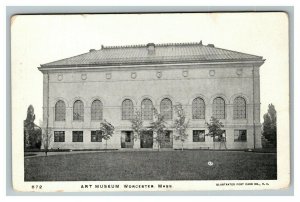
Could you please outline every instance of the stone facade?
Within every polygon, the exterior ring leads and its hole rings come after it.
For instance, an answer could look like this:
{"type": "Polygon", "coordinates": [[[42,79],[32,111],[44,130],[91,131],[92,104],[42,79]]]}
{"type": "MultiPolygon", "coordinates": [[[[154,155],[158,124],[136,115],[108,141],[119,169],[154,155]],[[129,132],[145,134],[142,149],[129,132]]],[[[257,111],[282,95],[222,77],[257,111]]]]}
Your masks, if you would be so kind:
{"type": "MultiPolygon", "coordinates": [[[[165,98],[171,100],[173,105],[181,103],[189,120],[188,137],[184,144],[184,148],[195,149],[205,148],[218,149],[224,147],[218,142],[214,143],[211,137],[206,136],[204,141],[196,141],[193,137],[193,130],[204,130],[208,132],[205,122],[209,122],[212,115],[214,98],[222,98],[225,102],[225,118],[221,119],[226,135],[226,148],[231,149],[244,149],[261,147],[260,99],[259,67],[263,64],[263,60],[246,61],[242,60],[231,61],[185,62],[168,63],[110,65],[106,66],[102,65],[80,66],[73,65],[65,66],[43,66],[39,67],[44,76],[43,103],[43,115],[44,127],[48,126],[52,132],[59,131],[64,131],[64,141],[54,141],[54,135],[50,147],[56,149],[105,149],[105,141],[99,142],[92,142],[91,131],[99,130],[101,120],[91,120],[91,106],[94,100],[100,100],[102,104],[102,119],[106,119],[115,126],[115,131],[112,137],[107,143],[108,149],[122,149],[122,131],[132,131],[130,120],[122,120],[122,102],[126,99],[130,99],[133,103],[135,109],[141,109],[141,101],[147,98],[151,100],[155,108],[159,111],[161,101],[165,98]],[[205,104],[205,119],[193,119],[192,112],[192,101],[198,97],[202,98],[205,104]],[[237,119],[233,116],[234,106],[234,101],[238,96],[246,101],[246,117],[237,119]],[[73,107],[76,100],[82,100],[84,108],[83,121],[73,120],[73,107]],[[65,120],[55,121],[55,106],[60,99],[66,104],[65,120]],[[241,141],[235,139],[235,130],[246,130],[246,138],[241,141]],[[73,131],[83,131],[83,142],[74,142],[73,131]]],[[[175,132],[171,127],[173,120],[167,120],[172,139],[171,148],[181,148],[181,142],[172,138],[175,132]]],[[[141,142],[137,138],[130,147],[137,149],[141,148],[141,142]]],[[[158,148],[154,140],[152,148],[158,148]]],[[[150,121],[144,121],[145,126],[149,125],[150,121]]],[[[174,111],[173,119],[177,118],[174,111]]]]}

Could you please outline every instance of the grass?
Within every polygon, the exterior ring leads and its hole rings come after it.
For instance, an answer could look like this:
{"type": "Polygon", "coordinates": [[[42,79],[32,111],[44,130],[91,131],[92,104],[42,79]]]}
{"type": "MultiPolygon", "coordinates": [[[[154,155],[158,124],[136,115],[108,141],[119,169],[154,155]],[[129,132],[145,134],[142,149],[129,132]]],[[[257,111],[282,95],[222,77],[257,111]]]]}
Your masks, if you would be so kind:
{"type": "Polygon", "coordinates": [[[155,151],[102,152],[90,153],[84,153],[61,155],[55,155],[46,157],[42,156],[38,157],[25,158],[25,181],[113,181],[118,180],[122,181],[135,180],[275,180],[277,177],[276,154],[243,152],[217,151],[205,151],[198,150],[194,151],[163,151],[159,152],[155,151]],[[212,161],[214,165],[208,167],[208,161],[212,161]]]}

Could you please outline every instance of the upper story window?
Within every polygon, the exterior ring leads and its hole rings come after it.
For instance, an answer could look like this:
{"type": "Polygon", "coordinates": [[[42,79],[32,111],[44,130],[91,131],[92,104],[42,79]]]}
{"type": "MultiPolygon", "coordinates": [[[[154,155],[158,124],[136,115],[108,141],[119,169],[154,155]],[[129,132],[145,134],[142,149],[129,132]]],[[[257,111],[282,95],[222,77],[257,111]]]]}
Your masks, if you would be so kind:
{"type": "Polygon", "coordinates": [[[101,101],[99,100],[95,100],[92,102],[91,109],[91,120],[102,120],[103,116],[103,106],[101,101]]]}
{"type": "Polygon", "coordinates": [[[65,121],[66,113],[66,109],[65,102],[61,100],[59,100],[55,105],[55,121],[65,121]]]}
{"type": "Polygon", "coordinates": [[[198,97],[199,98],[195,98],[192,103],[192,115],[193,119],[205,119],[205,104],[203,99],[198,97]]]}
{"type": "Polygon", "coordinates": [[[213,117],[217,118],[218,119],[225,119],[225,102],[223,98],[219,97],[218,97],[213,100],[213,117]]]}
{"type": "Polygon", "coordinates": [[[170,99],[166,98],[165,98],[161,101],[160,106],[160,112],[162,116],[163,116],[165,120],[171,120],[172,118],[173,112],[172,105],[172,101],[170,99]]]}
{"type": "Polygon", "coordinates": [[[233,116],[234,119],[246,119],[246,103],[245,99],[241,97],[238,97],[234,99],[233,116]]]}
{"type": "Polygon", "coordinates": [[[142,118],[144,120],[152,120],[153,118],[153,105],[151,100],[149,99],[144,99],[141,104],[141,108],[142,118]]]}
{"type": "Polygon", "coordinates": [[[73,109],[73,120],[78,121],[83,121],[84,119],[84,105],[82,101],[80,100],[78,100],[74,102],[73,109]]]}
{"type": "Polygon", "coordinates": [[[129,120],[133,119],[134,115],[134,111],[133,102],[129,99],[125,99],[122,103],[122,120],[129,120]]]}

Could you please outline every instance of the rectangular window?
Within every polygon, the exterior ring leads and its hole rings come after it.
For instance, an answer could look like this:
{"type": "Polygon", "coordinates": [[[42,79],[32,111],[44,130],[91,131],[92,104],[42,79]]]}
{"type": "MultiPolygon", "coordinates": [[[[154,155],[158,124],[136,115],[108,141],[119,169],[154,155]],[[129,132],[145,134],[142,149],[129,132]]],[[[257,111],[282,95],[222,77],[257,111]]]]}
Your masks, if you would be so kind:
{"type": "Polygon", "coordinates": [[[83,131],[73,131],[73,132],[72,136],[73,134],[72,139],[73,137],[72,141],[75,142],[83,142],[83,131]]]}
{"type": "Polygon", "coordinates": [[[98,130],[94,131],[91,131],[91,142],[102,142],[102,131],[98,130]]]}
{"type": "Polygon", "coordinates": [[[237,142],[246,142],[247,140],[247,130],[234,130],[234,141],[237,142]]]}
{"type": "Polygon", "coordinates": [[[205,130],[193,130],[193,142],[205,142],[205,130]]]}
{"type": "Polygon", "coordinates": [[[213,141],[216,142],[226,142],[226,132],[224,129],[222,135],[218,135],[214,136],[214,137],[213,141]]]}
{"type": "Polygon", "coordinates": [[[65,131],[54,131],[54,142],[65,142],[65,131]]]}

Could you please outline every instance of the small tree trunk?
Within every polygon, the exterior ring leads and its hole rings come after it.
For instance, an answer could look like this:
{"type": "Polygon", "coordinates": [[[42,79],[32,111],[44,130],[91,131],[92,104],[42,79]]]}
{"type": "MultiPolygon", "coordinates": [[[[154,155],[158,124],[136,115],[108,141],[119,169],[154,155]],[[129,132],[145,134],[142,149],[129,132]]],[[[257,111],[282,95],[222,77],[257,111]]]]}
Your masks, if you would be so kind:
{"type": "Polygon", "coordinates": [[[181,149],[183,152],[183,142],[182,140],[181,149]]]}
{"type": "Polygon", "coordinates": [[[106,151],[107,149],[107,139],[106,141],[106,151]]]}

